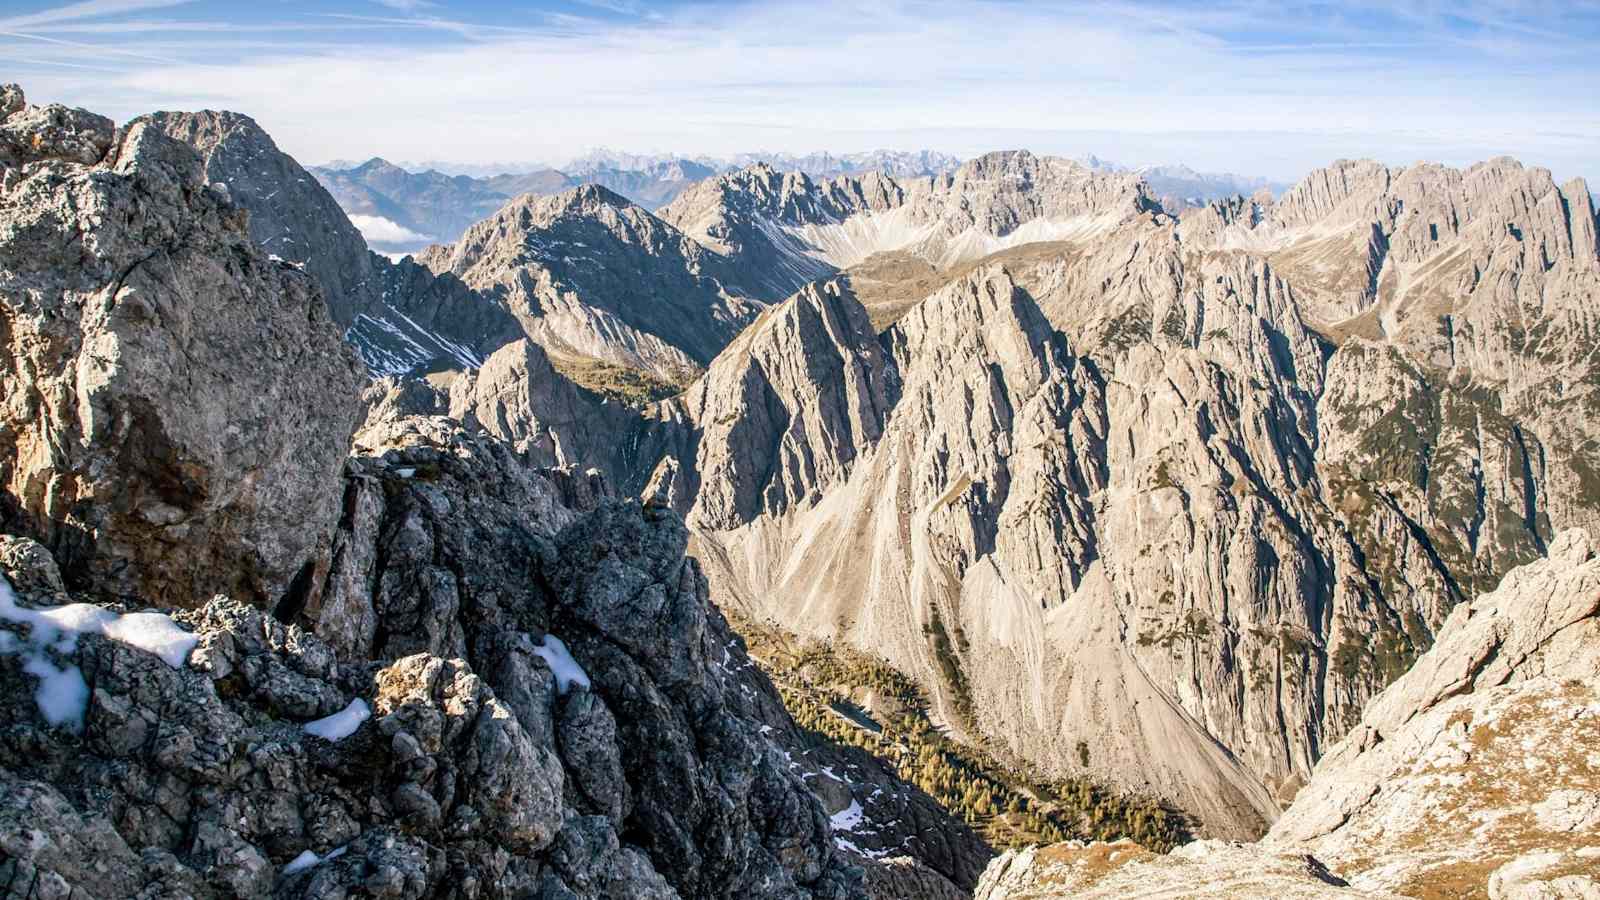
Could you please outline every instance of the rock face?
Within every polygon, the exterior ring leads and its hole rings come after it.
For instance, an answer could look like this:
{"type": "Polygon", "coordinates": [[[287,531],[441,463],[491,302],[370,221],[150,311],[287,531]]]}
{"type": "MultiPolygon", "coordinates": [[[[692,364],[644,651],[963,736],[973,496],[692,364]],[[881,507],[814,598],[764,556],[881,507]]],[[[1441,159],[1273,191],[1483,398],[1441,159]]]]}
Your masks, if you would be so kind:
{"type": "Polygon", "coordinates": [[[295,267],[270,260],[249,237],[245,213],[208,185],[200,158],[146,120],[116,132],[109,121],[77,109],[25,106],[19,89],[5,88],[0,208],[0,339],[5,348],[0,383],[0,471],[5,529],[34,535],[52,549],[73,588],[111,596],[141,596],[168,606],[195,603],[220,590],[265,605],[305,589],[325,569],[329,535],[338,513],[334,487],[355,421],[360,364],[341,347],[316,283],[295,267]]]}
{"type": "MultiPolygon", "coordinates": [[[[50,667],[82,672],[87,688],[81,720],[52,726],[30,690],[41,661],[16,648],[38,646],[39,626],[8,597],[0,627],[8,729],[0,747],[0,844],[5,882],[19,896],[263,897],[267,896],[510,897],[862,897],[861,872],[840,861],[827,817],[804,781],[750,716],[782,707],[707,599],[705,581],[683,551],[688,534],[674,514],[610,500],[599,481],[525,468],[505,446],[464,433],[446,419],[385,419],[362,433],[346,473],[345,514],[327,587],[317,605],[278,613],[315,627],[315,633],[222,597],[177,618],[198,641],[175,665],[126,640],[87,635],[47,651],[50,667]]],[[[48,585],[49,574],[9,569],[8,582],[48,585]]],[[[21,608],[48,609],[54,595],[29,594],[21,608]]],[[[5,554],[48,568],[48,556],[5,554]]]]}
{"type": "Polygon", "coordinates": [[[586,465],[607,461],[615,451],[616,435],[630,427],[637,416],[619,405],[601,403],[554,370],[545,351],[538,344],[525,339],[504,346],[489,357],[481,369],[459,376],[450,384],[447,411],[450,418],[513,444],[534,463],[547,466],[586,465]]]}
{"type": "Polygon", "coordinates": [[[158,112],[142,119],[196,149],[205,161],[205,181],[223,187],[233,203],[249,212],[249,235],[274,257],[299,265],[321,285],[333,318],[374,375],[400,375],[431,367],[476,368],[491,351],[521,335],[514,319],[501,307],[480,297],[454,278],[439,278],[411,261],[393,262],[370,251],[361,234],[318,181],[276,145],[252,118],[235,112],[158,112]]]}
{"type": "Polygon", "coordinates": [[[366,308],[371,287],[380,279],[373,258],[357,230],[321,186],[291,158],[282,152],[252,118],[238,113],[205,110],[198,112],[158,112],[134,121],[147,121],[169,136],[194,148],[203,157],[207,182],[224,184],[231,201],[249,211],[250,236],[268,253],[299,264],[322,285],[334,320],[347,324],[366,308]]]}

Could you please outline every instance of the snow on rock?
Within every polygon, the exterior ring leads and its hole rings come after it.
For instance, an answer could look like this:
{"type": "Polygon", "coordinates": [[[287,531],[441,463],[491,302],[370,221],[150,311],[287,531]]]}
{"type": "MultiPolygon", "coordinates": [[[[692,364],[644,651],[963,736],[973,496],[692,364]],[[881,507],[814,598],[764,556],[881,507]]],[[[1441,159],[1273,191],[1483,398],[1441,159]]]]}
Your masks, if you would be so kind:
{"type": "Polygon", "coordinates": [[[150,612],[122,614],[94,605],[81,603],[33,610],[20,606],[8,581],[0,576],[0,622],[28,627],[26,636],[7,630],[0,633],[0,654],[22,656],[22,670],[39,680],[34,697],[45,720],[53,725],[81,731],[89,690],[78,667],[61,659],[75,652],[80,635],[98,634],[155,655],[173,668],[182,668],[199,637],[181,628],[166,614],[150,612]]]}
{"type": "Polygon", "coordinates": [[[329,852],[326,856],[318,856],[314,851],[307,849],[284,866],[281,875],[290,876],[341,856],[346,852],[346,846],[341,846],[329,852]]]}
{"type": "Polygon", "coordinates": [[[371,715],[370,707],[363,699],[355,698],[341,711],[332,715],[305,724],[302,729],[307,733],[326,740],[336,742],[348,737],[356,731],[371,715]]]}
{"type": "Polygon", "coordinates": [[[25,654],[23,672],[37,678],[39,682],[35,692],[35,700],[45,720],[53,726],[64,726],[75,732],[81,731],[89,695],[89,689],[79,669],[73,665],[56,666],[41,650],[25,654]]]}
{"type": "Polygon", "coordinates": [[[832,815],[830,819],[831,829],[836,832],[843,831],[848,832],[853,831],[864,821],[864,810],[858,801],[852,799],[849,807],[832,815]]]}
{"type": "Polygon", "coordinates": [[[842,838],[835,838],[835,844],[838,848],[868,859],[881,859],[889,856],[893,852],[888,850],[877,850],[862,848],[850,841],[842,838]]]}
{"type": "Polygon", "coordinates": [[[547,633],[542,641],[534,647],[534,653],[546,662],[556,679],[559,692],[565,694],[576,684],[587,690],[592,686],[588,675],[571,655],[564,643],[554,635],[547,633]]]}
{"type": "Polygon", "coordinates": [[[174,669],[182,667],[191,651],[198,641],[198,636],[182,629],[168,615],[151,612],[140,612],[111,617],[103,622],[103,632],[106,636],[156,655],[174,669]]]}

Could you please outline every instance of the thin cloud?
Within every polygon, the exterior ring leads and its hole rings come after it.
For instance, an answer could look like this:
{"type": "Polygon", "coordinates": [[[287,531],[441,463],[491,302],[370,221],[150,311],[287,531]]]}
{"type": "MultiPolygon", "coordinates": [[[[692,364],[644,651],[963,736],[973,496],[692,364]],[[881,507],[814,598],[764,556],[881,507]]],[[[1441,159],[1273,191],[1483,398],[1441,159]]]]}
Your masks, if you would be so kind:
{"type": "Polygon", "coordinates": [[[12,30],[38,27],[90,18],[113,16],[179,6],[194,2],[194,0],[85,0],[78,2],[31,14],[0,19],[0,30],[12,30]]]}
{"type": "Polygon", "coordinates": [[[0,36],[36,42],[83,51],[91,51],[95,54],[112,54],[130,59],[169,65],[183,65],[183,62],[175,58],[155,56],[137,51],[131,51],[99,44],[93,44],[48,37],[42,35],[4,30],[0,30],[0,36]]]}

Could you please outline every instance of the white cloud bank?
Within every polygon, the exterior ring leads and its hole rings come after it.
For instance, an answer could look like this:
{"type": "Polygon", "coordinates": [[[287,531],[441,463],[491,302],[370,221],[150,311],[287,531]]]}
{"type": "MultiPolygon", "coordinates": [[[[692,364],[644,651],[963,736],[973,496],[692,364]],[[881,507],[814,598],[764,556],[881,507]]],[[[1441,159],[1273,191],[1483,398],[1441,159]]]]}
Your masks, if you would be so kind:
{"type": "Polygon", "coordinates": [[[418,233],[384,217],[352,214],[348,218],[361,232],[367,241],[379,243],[425,243],[432,240],[429,236],[418,233]]]}

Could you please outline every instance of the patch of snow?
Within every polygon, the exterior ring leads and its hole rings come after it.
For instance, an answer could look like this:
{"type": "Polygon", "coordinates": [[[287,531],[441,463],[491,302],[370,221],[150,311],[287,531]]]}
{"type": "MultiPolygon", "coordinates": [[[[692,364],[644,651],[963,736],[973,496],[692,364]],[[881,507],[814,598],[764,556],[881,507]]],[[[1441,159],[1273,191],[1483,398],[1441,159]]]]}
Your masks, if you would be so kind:
{"type": "Polygon", "coordinates": [[[334,742],[347,738],[357,730],[371,715],[370,707],[363,699],[356,698],[340,712],[306,724],[302,728],[307,733],[334,742]]]}
{"type": "Polygon", "coordinates": [[[556,679],[558,691],[564,695],[576,684],[587,690],[591,687],[590,678],[569,652],[565,644],[553,634],[547,633],[544,638],[534,649],[534,653],[546,662],[556,679]]]}
{"type": "Polygon", "coordinates": [[[326,856],[318,856],[312,849],[304,851],[284,866],[281,874],[285,876],[293,875],[325,862],[338,858],[346,852],[346,846],[341,846],[329,852],[326,856]]]}
{"type": "Polygon", "coordinates": [[[830,825],[832,830],[836,832],[852,832],[864,821],[864,810],[858,801],[852,799],[850,806],[830,817],[830,825]]]}
{"type": "Polygon", "coordinates": [[[34,696],[41,713],[49,724],[81,730],[89,692],[80,670],[69,663],[58,665],[51,655],[66,656],[75,652],[80,635],[98,634],[155,655],[172,668],[182,668],[199,637],[184,630],[164,614],[152,612],[122,614],[90,604],[83,603],[39,609],[22,608],[8,581],[0,576],[0,621],[28,627],[26,636],[7,631],[1,632],[0,653],[23,656],[23,671],[39,680],[34,696]]]}
{"type": "Polygon", "coordinates": [[[394,470],[397,476],[403,479],[409,479],[415,476],[416,470],[414,467],[406,467],[394,470]]]}
{"type": "Polygon", "coordinates": [[[835,843],[838,848],[849,851],[866,858],[871,859],[879,859],[884,858],[890,855],[891,851],[885,850],[866,850],[859,847],[852,842],[842,838],[835,838],[835,843]]]}
{"type": "Polygon", "coordinates": [[[22,670],[40,680],[35,692],[35,700],[45,721],[54,726],[64,726],[75,732],[81,731],[89,697],[89,690],[80,670],[74,665],[56,666],[42,652],[27,655],[22,670]]]}
{"type": "Polygon", "coordinates": [[[110,619],[103,624],[103,632],[106,636],[156,655],[174,669],[181,668],[198,640],[198,636],[182,629],[167,615],[152,612],[129,613],[110,619]]]}

